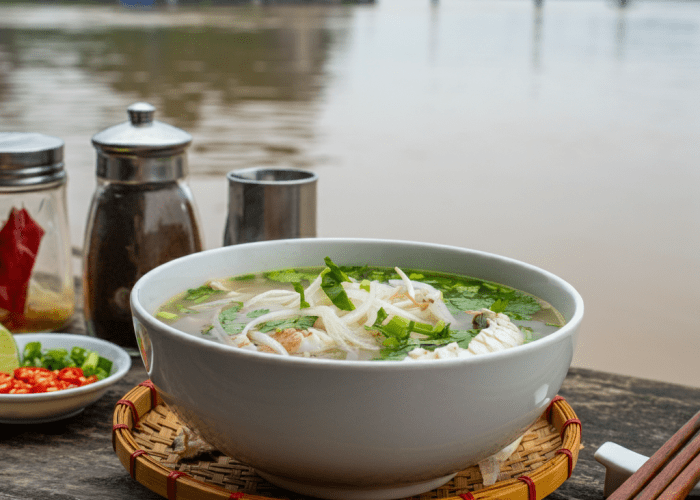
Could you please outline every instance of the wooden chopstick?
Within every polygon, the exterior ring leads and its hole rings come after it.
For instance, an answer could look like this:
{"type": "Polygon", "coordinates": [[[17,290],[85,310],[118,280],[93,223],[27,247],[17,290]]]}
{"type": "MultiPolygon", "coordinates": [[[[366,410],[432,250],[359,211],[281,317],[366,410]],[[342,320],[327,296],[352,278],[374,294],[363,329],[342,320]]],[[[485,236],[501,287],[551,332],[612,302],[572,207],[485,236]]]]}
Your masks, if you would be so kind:
{"type": "Polygon", "coordinates": [[[664,491],[659,497],[658,500],[674,500],[684,498],[688,495],[693,488],[695,483],[700,479],[700,455],[697,455],[689,464],[678,476],[664,491]]]}
{"type": "MultiPolygon", "coordinates": [[[[679,451],[677,455],[669,462],[662,469],[643,489],[635,498],[635,500],[656,500],[674,481],[693,461],[700,451],[700,435],[699,435],[685,447],[679,451]]],[[[695,483],[691,483],[691,489],[694,484],[695,483]]]]}
{"type": "MultiPolygon", "coordinates": [[[[607,500],[631,500],[636,498],[655,476],[659,475],[671,458],[700,430],[700,412],[698,412],[685,424],[655,453],[646,461],[644,465],[631,476],[614,492],[609,496],[607,500]]],[[[675,479],[675,475],[669,479],[663,481],[663,486],[656,495],[658,495],[675,479]]],[[[685,458],[681,458],[678,463],[684,462],[685,458]]],[[[659,487],[661,480],[654,486],[659,487]]],[[[700,446],[700,437],[696,440],[700,446]]],[[[692,460],[696,453],[687,460],[692,460]]],[[[685,468],[686,461],[681,468],[685,468]]],[[[685,454],[693,453],[690,451],[685,454]]]]}

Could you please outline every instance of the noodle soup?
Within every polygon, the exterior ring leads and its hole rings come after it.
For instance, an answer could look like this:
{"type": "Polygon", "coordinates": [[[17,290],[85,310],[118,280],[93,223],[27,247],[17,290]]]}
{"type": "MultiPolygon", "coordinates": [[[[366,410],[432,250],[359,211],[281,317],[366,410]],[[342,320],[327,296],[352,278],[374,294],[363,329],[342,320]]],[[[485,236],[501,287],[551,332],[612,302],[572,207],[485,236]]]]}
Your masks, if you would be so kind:
{"type": "Polygon", "coordinates": [[[326,267],[278,270],[256,274],[215,279],[180,294],[161,306],[155,314],[158,319],[186,333],[241,348],[274,354],[356,360],[418,360],[463,357],[506,349],[535,340],[564,326],[563,317],[548,303],[531,295],[497,283],[460,275],[397,268],[337,266],[330,258],[326,258],[326,267]]]}

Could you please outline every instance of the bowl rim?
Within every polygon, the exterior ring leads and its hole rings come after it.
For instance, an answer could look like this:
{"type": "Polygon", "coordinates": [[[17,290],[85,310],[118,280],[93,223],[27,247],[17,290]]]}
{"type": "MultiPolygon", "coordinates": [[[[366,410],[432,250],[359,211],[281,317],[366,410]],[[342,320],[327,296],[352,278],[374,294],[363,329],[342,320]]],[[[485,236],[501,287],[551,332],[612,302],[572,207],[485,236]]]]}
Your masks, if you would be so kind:
{"type": "Polygon", "coordinates": [[[183,256],[156,267],[141,277],[132,288],[130,299],[133,316],[150,328],[160,329],[179,340],[213,353],[227,353],[236,357],[240,356],[264,364],[277,365],[281,363],[309,367],[330,367],[347,370],[359,369],[386,370],[423,370],[467,364],[476,365],[498,359],[507,359],[525,355],[531,351],[543,349],[552,344],[558,343],[565,337],[572,335],[578,328],[582,320],[584,311],[583,299],[575,288],[565,280],[554,274],[536,266],[508,257],[484,251],[449,245],[405,240],[362,238],[299,238],[287,240],[275,240],[247,243],[210,249],[183,256]],[[232,247],[261,248],[269,246],[281,246],[306,241],[320,243],[359,243],[380,245],[384,244],[422,247],[426,249],[457,251],[466,252],[516,265],[546,277],[567,291],[573,300],[574,311],[570,320],[558,330],[536,341],[509,349],[462,358],[423,360],[419,362],[404,362],[392,360],[343,360],[274,355],[243,349],[196,337],[181,331],[159,320],[140,303],[138,296],[140,291],[155,277],[190,260],[200,259],[207,255],[230,252],[232,247]]]}
{"type": "Polygon", "coordinates": [[[78,397],[105,389],[125,376],[131,367],[131,356],[122,348],[108,341],[87,335],[64,333],[50,333],[24,333],[19,335],[22,340],[27,340],[25,344],[32,341],[41,341],[44,348],[44,342],[48,340],[75,340],[74,346],[89,348],[96,345],[110,348],[117,352],[117,356],[111,361],[119,368],[107,377],[94,383],[53,392],[22,394],[0,394],[0,403],[12,403],[50,401],[78,397]]]}

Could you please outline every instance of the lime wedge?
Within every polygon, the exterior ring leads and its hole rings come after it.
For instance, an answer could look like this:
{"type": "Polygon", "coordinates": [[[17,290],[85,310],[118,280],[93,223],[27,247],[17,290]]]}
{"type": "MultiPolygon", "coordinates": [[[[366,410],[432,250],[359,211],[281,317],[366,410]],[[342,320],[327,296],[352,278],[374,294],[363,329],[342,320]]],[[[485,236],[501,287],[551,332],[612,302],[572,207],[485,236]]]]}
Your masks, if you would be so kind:
{"type": "Polygon", "coordinates": [[[19,350],[12,334],[0,323],[0,372],[3,372],[12,374],[15,368],[20,367],[19,350]]]}

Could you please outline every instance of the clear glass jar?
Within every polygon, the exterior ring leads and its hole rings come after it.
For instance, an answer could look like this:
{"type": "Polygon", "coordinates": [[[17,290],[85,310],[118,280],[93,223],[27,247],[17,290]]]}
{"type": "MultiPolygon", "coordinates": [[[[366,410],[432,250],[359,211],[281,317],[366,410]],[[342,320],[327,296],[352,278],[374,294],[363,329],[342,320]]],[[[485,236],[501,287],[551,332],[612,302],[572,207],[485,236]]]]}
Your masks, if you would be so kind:
{"type": "Polygon", "coordinates": [[[152,269],[175,258],[203,250],[194,200],[186,179],[187,170],[186,149],[193,138],[184,131],[153,119],[155,108],[148,103],[136,103],[128,108],[129,120],[96,134],[92,140],[97,152],[97,187],[93,196],[86,227],[83,268],[83,280],[86,326],[89,334],[119,344],[134,356],[139,354],[129,302],[131,289],[139,278],[152,269]]]}
{"type": "Polygon", "coordinates": [[[71,318],[75,309],[74,285],[71,261],[71,247],[66,200],[66,175],[63,162],[63,141],[54,137],[33,133],[0,133],[0,322],[13,333],[44,332],[61,329],[71,318]]]}

